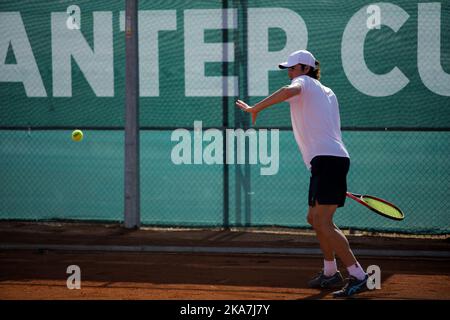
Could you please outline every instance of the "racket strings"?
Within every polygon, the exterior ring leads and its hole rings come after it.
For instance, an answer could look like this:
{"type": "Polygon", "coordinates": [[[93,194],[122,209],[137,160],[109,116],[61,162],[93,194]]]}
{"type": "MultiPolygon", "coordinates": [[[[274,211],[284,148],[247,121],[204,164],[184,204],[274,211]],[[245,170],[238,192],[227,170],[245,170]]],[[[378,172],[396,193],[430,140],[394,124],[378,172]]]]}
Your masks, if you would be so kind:
{"type": "Polygon", "coordinates": [[[369,205],[371,207],[381,212],[386,215],[396,218],[403,218],[403,213],[397,208],[392,205],[383,202],[376,199],[365,197],[363,197],[363,201],[369,205]]]}

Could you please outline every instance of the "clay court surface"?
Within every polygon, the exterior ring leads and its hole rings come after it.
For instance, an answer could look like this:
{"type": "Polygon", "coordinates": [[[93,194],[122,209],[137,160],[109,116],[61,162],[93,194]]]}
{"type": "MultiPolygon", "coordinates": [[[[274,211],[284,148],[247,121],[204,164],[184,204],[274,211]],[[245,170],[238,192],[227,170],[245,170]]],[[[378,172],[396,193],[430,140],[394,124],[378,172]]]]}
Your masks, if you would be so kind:
{"type": "MultiPolygon", "coordinates": [[[[237,300],[266,299],[271,300],[332,299],[330,292],[307,288],[306,281],[322,267],[322,260],[319,255],[291,254],[196,253],[170,252],[170,247],[201,248],[319,248],[315,238],[309,234],[203,230],[126,230],[117,225],[53,223],[0,222],[0,229],[0,277],[0,299],[124,299],[237,300]],[[126,248],[148,246],[155,248],[165,248],[164,252],[127,252],[48,249],[51,245],[90,246],[102,246],[126,248]],[[69,290],[66,285],[68,265],[78,265],[81,269],[81,289],[69,290]],[[4,249],[9,245],[21,245],[21,249],[4,249]]],[[[354,299],[450,299],[450,258],[446,257],[384,257],[364,255],[358,258],[363,266],[378,265],[381,269],[381,290],[372,290],[360,294],[354,299]]],[[[448,253],[450,246],[447,236],[436,239],[383,238],[371,236],[348,236],[354,250],[363,249],[391,250],[396,249],[448,253]]]]}

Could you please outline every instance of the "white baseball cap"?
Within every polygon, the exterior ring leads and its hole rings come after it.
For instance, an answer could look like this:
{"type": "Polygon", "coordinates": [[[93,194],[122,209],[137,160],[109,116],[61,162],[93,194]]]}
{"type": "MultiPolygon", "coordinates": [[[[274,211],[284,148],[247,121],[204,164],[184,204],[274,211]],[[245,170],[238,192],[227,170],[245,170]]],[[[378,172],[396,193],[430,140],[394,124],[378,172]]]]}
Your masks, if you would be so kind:
{"type": "Polygon", "coordinates": [[[315,70],[315,66],[316,60],[312,54],[309,51],[305,50],[299,50],[290,54],[287,62],[283,62],[279,64],[279,69],[284,69],[300,64],[311,66],[315,70]]]}

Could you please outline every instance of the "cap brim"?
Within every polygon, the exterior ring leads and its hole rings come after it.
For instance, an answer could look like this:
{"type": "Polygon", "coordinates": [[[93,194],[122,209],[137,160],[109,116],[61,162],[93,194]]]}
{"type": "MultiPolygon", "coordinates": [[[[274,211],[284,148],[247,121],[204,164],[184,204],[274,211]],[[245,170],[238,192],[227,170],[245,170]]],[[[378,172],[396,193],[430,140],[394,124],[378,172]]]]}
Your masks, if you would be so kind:
{"type": "Polygon", "coordinates": [[[283,62],[279,64],[279,68],[281,69],[285,69],[290,67],[292,67],[288,65],[288,62],[283,62]]]}

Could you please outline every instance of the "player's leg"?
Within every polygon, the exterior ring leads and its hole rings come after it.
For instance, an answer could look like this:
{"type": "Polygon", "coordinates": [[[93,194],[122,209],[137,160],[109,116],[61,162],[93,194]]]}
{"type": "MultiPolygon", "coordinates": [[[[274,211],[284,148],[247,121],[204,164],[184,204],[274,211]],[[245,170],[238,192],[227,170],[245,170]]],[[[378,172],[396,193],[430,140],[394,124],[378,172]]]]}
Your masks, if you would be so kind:
{"type": "MultiPolygon", "coordinates": [[[[319,241],[320,247],[323,254],[325,260],[331,261],[335,259],[335,255],[332,247],[330,243],[324,238],[320,239],[318,239],[319,241]]],[[[314,224],[314,215],[315,207],[313,207],[309,206],[307,217],[308,222],[313,228],[315,231],[314,224]]],[[[317,232],[316,235],[317,237],[317,232]]]]}
{"type": "Polygon", "coordinates": [[[342,232],[333,222],[333,216],[338,205],[324,205],[316,204],[317,209],[313,213],[313,217],[316,233],[318,234],[318,238],[326,238],[332,246],[337,255],[342,261],[347,268],[350,275],[348,282],[342,289],[333,293],[334,297],[346,297],[362,291],[366,290],[368,276],[357,261],[350,247],[348,240],[342,232]]]}
{"type": "MultiPolygon", "coordinates": [[[[324,261],[334,261],[335,264],[335,253],[331,243],[330,242],[326,237],[321,237],[321,239],[318,239],[320,244],[321,250],[324,256],[324,261]]],[[[307,217],[307,221],[313,228],[314,230],[314,207],[309,206],[307,217]]],[[[348,241],[342,231],[333,223],[333,225],[337,232],[348,241]]],[[[320,238],[320,233],[318,236],[316,232],[316,236],[320,238]]],[[[324,268],[325,270],[326,268],[326,262],[324,268]]]]}
{"type": "Polygon", "coordinates": [[[343,262],[346,267],[355,264],[356,260],[351,250],[347,239],[343,233],[333,224],[333,215],[337,209],[337,205],[321,205],[317,203],[315,207],[313,218],[314,220],[314,228],[318,238],[321,243],[327,243],[343,262]]]}
{"type": "MultiPolygon", "coordinates": [[[[308,282],[308,286],[314,288],[333,288],[342,287],[343,283],[343,278],[339,271],[338,272],[333,248],[330,242],[325,237],[321,237],[315,233],[319,241],[320,247],[324,257],[323,265],[323,269],[312,279],[308,282]]],[[[307,220],[310,225],[314,226],[314,215],[316,207],[310,206],[308,210],[307,220]]]]}
{"type": "MultiPolygon", "coordinates": [[[[320,247],[324,256],[323,265],[323,269],[312,279],[308,283],[308,287],[319,288],[328,288],[341,287],[343,284],[343,280],[342,275],[338,272],[335,258],[335,254],[331,244],[327,239],[316,232],[316,235],[320,245],[320,247]]],[[[309,187],[308,200],[309,207],[307,219],[314,229],[315,231],[315,222],[314,218],[317,210],[316,203],[316,199],[318,194],[320,183],[320,176],[322,171],[323,171],[320,157],[317,157],[311,161],[311,175],[309,187]]]]}

